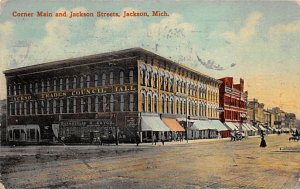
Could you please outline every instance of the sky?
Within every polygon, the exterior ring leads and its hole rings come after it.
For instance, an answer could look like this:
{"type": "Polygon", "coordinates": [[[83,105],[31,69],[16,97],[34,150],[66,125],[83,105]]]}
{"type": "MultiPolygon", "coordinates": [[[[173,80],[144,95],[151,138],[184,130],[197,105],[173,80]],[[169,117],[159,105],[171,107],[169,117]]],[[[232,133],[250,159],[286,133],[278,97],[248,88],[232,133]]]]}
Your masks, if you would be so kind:
{"type": "Polygon", "coordinates": [[[99,0],[0,0],[0,99],[6,98],[5,76],[1,73],[5,70],[52,61],[136,47],[140,47],[192,68],[200,72],[215,78],[233,77],[237,83],[241,77],[245,80],[245,87],[249,95],[249,99],[255,98],[265,104],[265,108],[279,107],[285,111],[295,113],[300,117],[300,0],[294,1],[233,1],[229,0],[217,1],[177,0],[154,0],[150,1],[140,0],[121,0],[117,1],[99,0]],[[121,17],[84,17],[68,18],[70,11],[75,12],[118,12],[121,17]],[[36,11],[68,13],[67,17],[36,17],[36,11]],[[123,11],[148,12],[150,17],[123,17],[123,11]],[[34,17],[14,17],[13,12],[23,13],[28,12],[34,13],[34,17]],[[170,16],[153,17],[151,11],[166,11],[170,16]]]}

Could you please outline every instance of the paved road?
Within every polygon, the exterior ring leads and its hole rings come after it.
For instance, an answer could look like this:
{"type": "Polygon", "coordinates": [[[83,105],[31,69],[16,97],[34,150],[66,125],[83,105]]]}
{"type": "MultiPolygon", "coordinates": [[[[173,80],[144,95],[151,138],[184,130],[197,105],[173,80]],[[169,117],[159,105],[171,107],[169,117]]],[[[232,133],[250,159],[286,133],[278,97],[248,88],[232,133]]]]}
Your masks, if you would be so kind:
{"type": "Polygon", "coordinates": [[[109,146],[41,146],[19,147],[12,148],[2,147],[0,152],[1,170],[1,179],[6,188],[144,188],[259,188],[300,188],[300,142],[288,142],[288,135],[271,135],[266,137],[267,148],[259,148],[260,138],[250,138],[244,141],[232,142],[226,140],[190,141],[189,144],[183,143],[166,143],[163,147],[161,143],[156,146],[149,144],[143,144],[138,147],[131,145],[109,146]]]}

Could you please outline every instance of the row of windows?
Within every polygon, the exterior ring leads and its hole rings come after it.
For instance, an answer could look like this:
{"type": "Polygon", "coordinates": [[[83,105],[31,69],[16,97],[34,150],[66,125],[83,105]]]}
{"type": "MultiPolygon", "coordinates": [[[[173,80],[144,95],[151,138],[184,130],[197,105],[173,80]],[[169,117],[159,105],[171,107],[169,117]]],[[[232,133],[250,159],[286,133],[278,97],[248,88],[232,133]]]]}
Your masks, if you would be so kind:
{"type": "Polygon", "coordinates": [[[115,95],[90,96],[86,97],[76,97],[60,99],[42,100],[36,101],[20,102],[10,103],[10,115],[28,115],[45,114],[68,113],[79,113],[102,112],[127,111],[137,111],[136,106],[133,93],[128,95],[119,95],[117,100],[115,95]]]}
{"type": "MultiPolygon", "coordinates": [[[[102,86],[117,84],[119,84],[123,85],[124,83],[124,71],[120,71],[118,81],[115,77],[113,72],[110,72],[109,76],[109,80],[107,80],[107,78],[106,73],[103,73],[100,79],[98,74],[93,75],[79,76],[59,78],[47,79],[46,81],[42,80],[41,81],[31,82],[27,84],[23,84],[23,86],[21,83],[10,85],[8,87],[8,95],[17,95],[35,93],[43,92],[58,91],[67,90],[69,89],[84,88],[102,86]]],[[[134,82],[133,75],[134,77],[133,70],[129,70],[129,78],[128,82],[131,84],[134,82]]]]}
{"type": "Polygon", "coordinates": [[[147,78],[144,72],[142,75],[141,84],[141,85],[156,88],[158,88],[158,82],[160,85],[160,90],[162,90],[172,92],[178,92],[186,94],[190,96],[200,97],[205,99],[208,98],[208,100],[214,101],[218,101],[219,96],[218,93],[218,89],[212,90],[210,90],[205,87],[198,87],[195,85],[188,84],[187,82],[179,81],[174,82],[174,78],[166,78],[162,76],[161,76],[159,82],[158,79],[158,74],[153,74],[153,79],[151,75],[150,74],[147,78]]]}
{"type": "Polygon", "coordinates": [[[186,114],[186,110],[188,115],[197,116],[203,116],[216,117],[218,116],[217,111],[217,107],[213,108],[204,104],[197,105],[199,104],[196,103],[188,102],[188,107],[186,106],[186,102],[183,100],[176,100],[176,108],[174,108],[175,104],[174,100],[172,99],[162,97],[159,101],[156,95],[152,96],[150,95],[146,96],[145,94],[142,94],[142,107],[141,107],[143,112],[156,112],[172,114],[186,114]],[[158,108],[158,104],[161,106],[159,110],[158,108]]]}
{"type": "Polygon", "coordinates": [[[240,112],[233,111],[227,110],[224,111],[224,116],[226,120],[240,120],[241,119],[240,116],[240,112]]]}
{"type": "Polygon", "coordinates": [[[227,105],[239,107],[244,108],[246,108],[247,103],[243,101],[232,98],[225,96],[224,99],[224,103],[227,105]]]}

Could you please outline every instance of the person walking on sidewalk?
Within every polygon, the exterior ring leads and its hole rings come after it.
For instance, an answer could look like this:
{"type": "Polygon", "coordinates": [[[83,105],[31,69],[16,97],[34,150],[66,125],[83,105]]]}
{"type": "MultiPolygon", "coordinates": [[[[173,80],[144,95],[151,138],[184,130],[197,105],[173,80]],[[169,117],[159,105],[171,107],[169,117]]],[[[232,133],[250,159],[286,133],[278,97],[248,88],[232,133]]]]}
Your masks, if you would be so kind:
{"type": "Polygon", "coordinates": [[[157,138],[155,132],[152,137],[153,137],[152,141],[152,145],[153,145],[153,141],[156,146],[157,138]]]}
{"type": "Polygon", "coordinates": [[[164,133],[163,132],[161,137],[162,145],[164,145],[165,139],[164,133]]]}
{"type": "Polygon", "coordinates": [[[139,133],[137,133],[136,136],[136,145],[139,146],[140,140],[139,133]]]}

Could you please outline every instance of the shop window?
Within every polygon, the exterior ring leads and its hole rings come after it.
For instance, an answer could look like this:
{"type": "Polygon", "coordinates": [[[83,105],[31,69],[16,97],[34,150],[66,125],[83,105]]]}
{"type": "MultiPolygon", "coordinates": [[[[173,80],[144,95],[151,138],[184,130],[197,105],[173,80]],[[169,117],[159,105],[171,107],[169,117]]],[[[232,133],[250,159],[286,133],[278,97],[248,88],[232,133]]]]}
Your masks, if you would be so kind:
{"type": "Polygon", "coordinates": [[[91,112],[91,97],[88,97],[88,110],[86,111],[91,112]]]}

